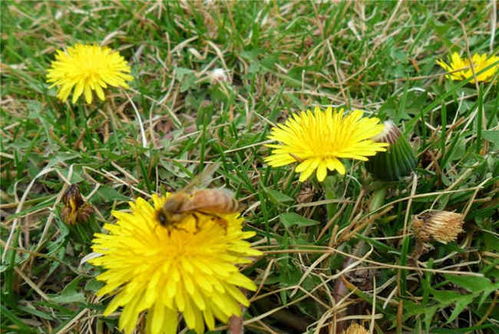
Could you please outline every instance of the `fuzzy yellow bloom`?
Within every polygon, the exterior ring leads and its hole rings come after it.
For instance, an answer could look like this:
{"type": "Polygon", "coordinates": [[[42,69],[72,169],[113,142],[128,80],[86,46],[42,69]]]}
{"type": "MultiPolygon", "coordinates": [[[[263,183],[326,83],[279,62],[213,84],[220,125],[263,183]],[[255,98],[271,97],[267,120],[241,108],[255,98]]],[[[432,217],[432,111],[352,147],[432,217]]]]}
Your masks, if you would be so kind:
{"type": "Polygon", "coordinates": [[[308,110],[295,114],[283,124],[279,124],[271,130],[269,139],[281,142],[277,144],[270,144],[266,146],[273,148],[272,154],[264,159],[271,167],[277,167],[299,162],[294,171],[300,173],[300,181],[305,181],[317,170],[317,180],[324,181],[328,170],[332,171],[336,170],[341,174],[345,174],[346,169],[339,159],[343,158],[367,161],[367,156],[373,156],[378,152],[386,151],[387,143],[372,141],[374,137],[383,131],[384,125],[379,123],[379,118],[362,118],[363,112],[357,109],[345,116],[343,109],[334,110],[330,106],[324,111],[317,107],[312,111],[308,110]]]}
{"type": "Polygon", "coordinates": [[[134,78],[129,74],[131,71],[129,66],[125,59],[116,51],[111,50],[110,48],[93,45],[76,44],[65,51],[58,50],[55,58],[47,72],[47,82],[52,84],[49,88],[58,87],[57,97],[62,101],[66,101],[73,90],[72,103],[76,102],[83,93],[86,103],[91,103],[93,99],[93,95],[92,91],[94,91],[101,101],[105,99],[103,88],[109,86],[129,88],[126,81],[130,81],[134,78]]]}
{"type": "Polygon", "coordinates": [[[241,316],[241,305],[248,306],[249,301],[241,291],[240,287],[250,290],[256,290],[254,282],[239,272],[237,265],[251,262],[250,257],[262,255],[259,251],[252,249],[249,242],[243,240],[253,236],[255,232],[242,232],[242,219],[236,214],[219,215],[228,222],[226,229],[211,216],[198,213],[198,223],[191,215],[184,219],[177,228],[169,230],[161,226],[157,219],[157,212],[164,204],[169,195],[163,197],[153,196],[153,206],[142,198],[130,203],[131,213],[114,211],[113,215],[117,218],[117,223],[104,225],[109,234],[96,234],[93,244],[93,250],[103,255],[88,261],[93,264],[104,268],[105,272],[96,278],[106,283],[97,295],[115,294],[103,315],[109,315],[119,307],[123,306],[118,327],[126,333],[133,333],[140,313],[146,311],[146,332],[153,334],[176,334],[180,313],[189,329],[193,329],[198,333],[203,333],[206,327],[212,331],[215,327],[215,318],[226,324],[231,315],[241,316]]]}
{"type": "Polygon", "coordinates": [[[491,80],[499,68],[499,56],[491,56],[489,57],[485,54],[473,54],[471,61],[466,58],[461,58],[457,52],[451,54],[450,65],[441,60],[437,60],[437,64],[439,65],[448,72],[453,72],[446,75],[447,79],[458,80],[464,80],[473,77],[473,70],[474,69],[476,76],[476,82],[487,82],[491,80]],[[482,70],[495,63],[497,63],[487,70],[479,74],[482,70]],[[473,69],[471,67],[473,63],[473,69]]]}

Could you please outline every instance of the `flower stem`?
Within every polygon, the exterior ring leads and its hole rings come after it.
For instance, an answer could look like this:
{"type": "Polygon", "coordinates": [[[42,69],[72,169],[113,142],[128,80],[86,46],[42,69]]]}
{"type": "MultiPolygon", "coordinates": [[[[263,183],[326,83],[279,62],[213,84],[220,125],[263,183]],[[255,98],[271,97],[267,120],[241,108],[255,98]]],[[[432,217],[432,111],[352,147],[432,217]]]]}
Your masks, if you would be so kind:
{"type": "MultiPolygon", "coordinates": [[[[322,184],[324,189],[324,195],[326,200],[333,200],[339,198],[337,191],[338,180],[337,175],[328,175],[322,184]]],[[[328,221],[334,217],[334,215],[337,211],[338,207],[338,203],[330,203],[326,205],[327,215],[328,221]]]]}

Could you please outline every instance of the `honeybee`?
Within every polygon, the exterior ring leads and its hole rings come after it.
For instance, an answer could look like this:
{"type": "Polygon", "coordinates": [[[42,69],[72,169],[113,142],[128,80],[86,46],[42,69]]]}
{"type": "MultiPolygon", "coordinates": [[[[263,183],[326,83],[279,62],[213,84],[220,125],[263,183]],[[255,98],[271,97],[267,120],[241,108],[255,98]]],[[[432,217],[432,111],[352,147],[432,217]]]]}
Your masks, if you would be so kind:
{"type": "Polygon", "coordinates": [[[94,211],[93,207],[90,204],[86,203],[82,197],[78,187],[76,184],[72,184],[64,194],[62,198],[64,205],[61,215],[62,220],[66,223],[72,225],[78,222],[83,222],[87,221],[90,216],[94,211]]]}
{"type": "Polygon", "coordinates": [[[226,220],[219,215],[234,213],[238,212],[240,208],[239,202],[235,198],[232,192],[223,188],[201,188],[208,186],[216,169],[218,169],[219,164],[212,164],[206,168],[202,173],[197,176],[183,189],[170,195],[163,206],[157,212],[156,216],[160,225],[171,231],[171,229],[182,229],[179,225],[187,216],[192,216],[195,220],[197,230],[199,230],[199,219],[198,214],[212,217],[214,221],[226,230],[228,224],[226,220]],[[201,189],[194,189],[200,185],[201,189]]]}

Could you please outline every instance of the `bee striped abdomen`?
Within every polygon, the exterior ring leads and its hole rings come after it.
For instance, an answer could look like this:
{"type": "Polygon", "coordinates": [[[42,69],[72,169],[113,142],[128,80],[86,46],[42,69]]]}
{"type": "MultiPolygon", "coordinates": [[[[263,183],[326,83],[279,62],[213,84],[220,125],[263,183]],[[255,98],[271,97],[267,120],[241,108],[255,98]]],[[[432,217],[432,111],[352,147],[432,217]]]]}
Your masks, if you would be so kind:
{"type": "Polygon", "coordinates": [[[193,206],[189,210],[197,210],[210,212],[217,213],[234,213],[238,211],[239,205],[238,201],[235,199],[230,191],[225,191],[222,189],[204,189],[193,192],[191,202],[189,203],[193,206]]]}

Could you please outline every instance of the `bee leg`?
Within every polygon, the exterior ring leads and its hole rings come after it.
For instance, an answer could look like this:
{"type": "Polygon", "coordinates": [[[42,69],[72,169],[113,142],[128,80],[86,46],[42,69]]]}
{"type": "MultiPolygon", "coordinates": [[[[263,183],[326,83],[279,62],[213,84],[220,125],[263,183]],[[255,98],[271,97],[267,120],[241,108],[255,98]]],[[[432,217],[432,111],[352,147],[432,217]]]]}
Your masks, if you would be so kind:
{"type": "Polygon", "coordinates": [[[157,231],[155,230],[160,226],[165,229],[166,229],[168,236],[169,237],[171,237],[171,234],[173,229],[186,232],[190,232],[189,231],[181,227],[171,226],[165,226],[158,224],[154,226],[153,231],[157,231]]]}
{"type": "Polygon", "coordinates": [[[195,220],[196,235],[198,232],[199,234],[200,229],[199,222],[199,218],[196,213],[192,213],[192,215],[195,220]]]}
{"type": "Polygon", "coordinates": [[[170,227],[172,228],[168,228],[169,234],[170,237],[171,231],[173,229],[177,229],[175,230],[182,231],[188,233],[190,233],[190,231],[182,227],[177,226],[173,225],[173,226],[170,227]]]}
{"type": "Polygon", "coordinates": [[[227,235],[228,224],[226,220],[220,217],[216,217],[215,219],[216,219],[217,224],[221,226],[224,230],[225,235],[227,235]]]}

